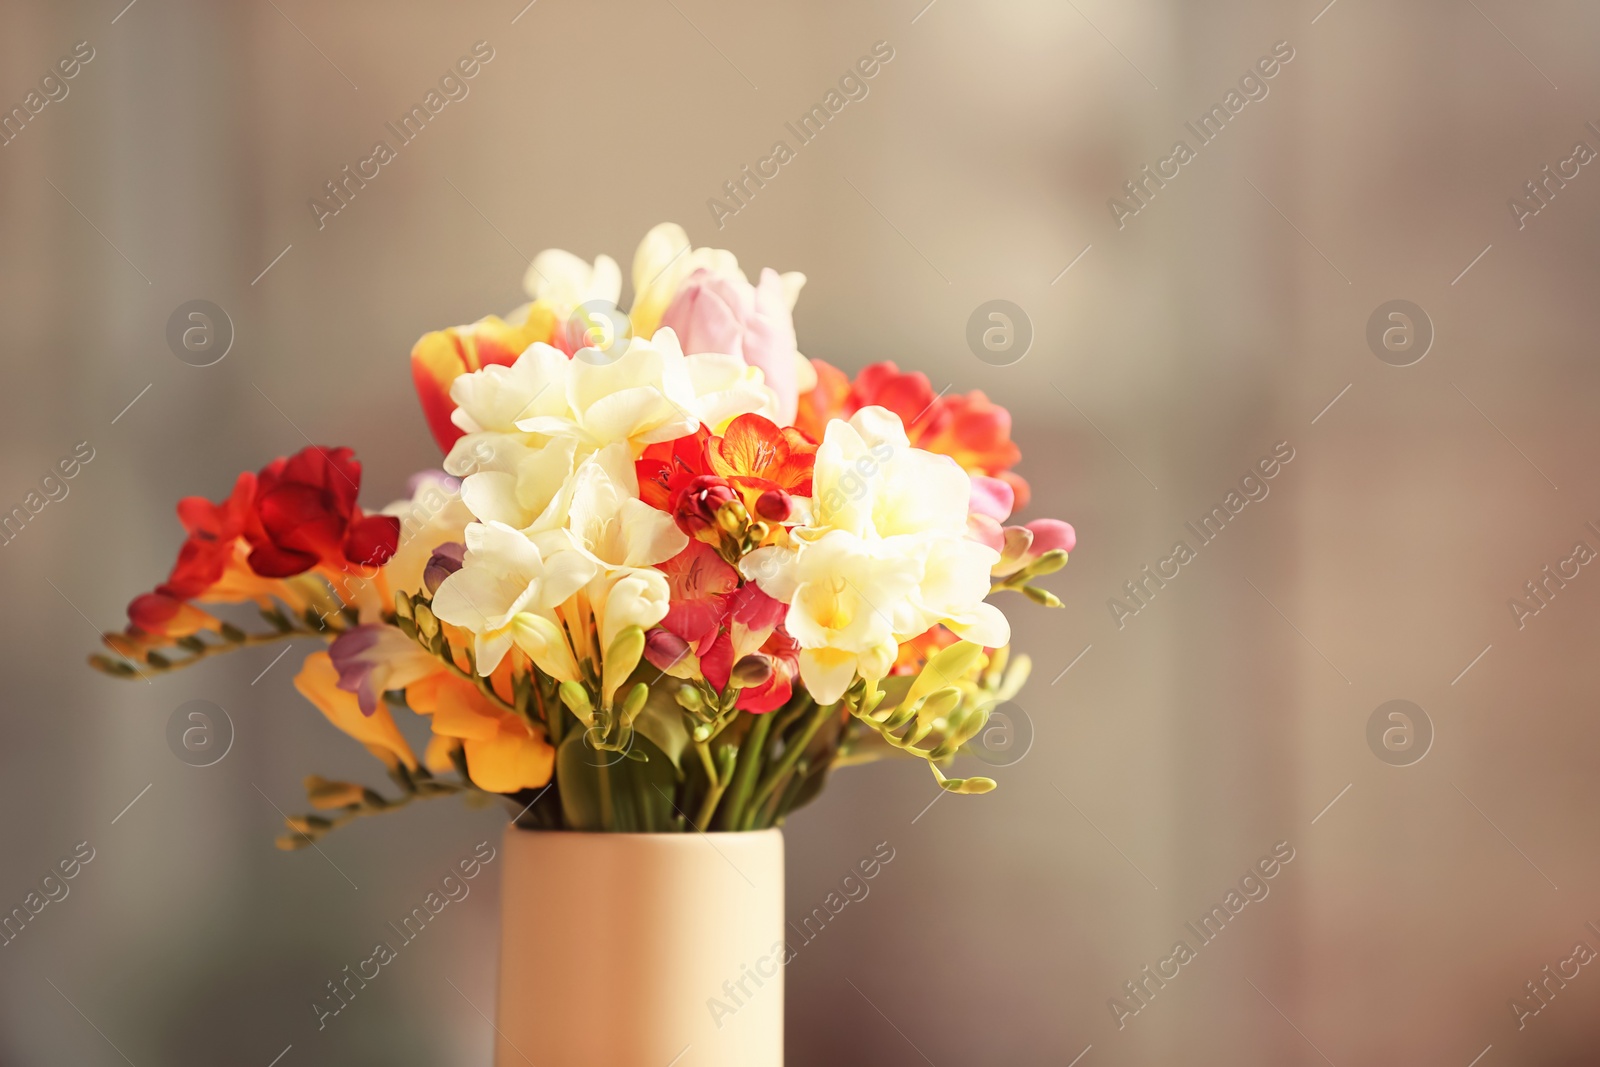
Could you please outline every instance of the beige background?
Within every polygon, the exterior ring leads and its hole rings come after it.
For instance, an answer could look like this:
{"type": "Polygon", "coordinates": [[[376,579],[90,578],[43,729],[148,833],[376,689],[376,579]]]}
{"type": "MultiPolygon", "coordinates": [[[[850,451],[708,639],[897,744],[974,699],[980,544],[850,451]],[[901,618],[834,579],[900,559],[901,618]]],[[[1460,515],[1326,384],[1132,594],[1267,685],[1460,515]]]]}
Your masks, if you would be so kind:
{"type": "Polygon", "coordinates": [[[97,850],[70,892],[0,953],[0,1063],[262,1064],[431,1064],[488,1062],[498,889],[487,878],[320,1034],[307,1004],[502,819],[444,803],[339,832],[318,852],[274,852],[275,805],[296,811],[304,772],[377,777],[375,766],[293,694],[292,663],[262,649],[145,686],[88,673],[81,657],[171,562],[178,495],[223,495],[236,473],[306,443],[350,444],[366,462],[365,504],[379,506],[437,457],[413,399],[404,357],[419,333],[514,306],[526,260],[544,246],[626,259],[648,225],[671,218],[745,262],[808,273],[796,320],[804,350],[850,369],[893,358],[958,391],[981,388],[1014,411],[1036,506],[1077,524],[1082,548],[1055,580],[1066,610],[1007,604],[1037,676],[1019,700],[1035,742],[989,798],[941,798],[914,765],[847,771],[789,829],[790,914],[804,914],[881,841],[897,858],[788,970],[792,1064],[1332,1064],[1575,1065],[1600,1048],[1600,976],[1584,970],[1520,1032],[1507,1001],[1600,921],[1593,638],[1600,583],[1588,567],[1520,631],[1506,601],[1600,522],[1594,346],[1600,178],[1587,166],[1520,232],[1505,201],[1600,122],[1593,5],[1482,0],[1257,2],[725,3],[720,0],[422,4],[69,0],[0,10],[0,101],[12,103],[80,39],[97,57],[0,157],[0,309],[5,327],[0,502],[17,503],[53,462],[87,439],[96,458],[0,555],[4,581],[0,901],[7,909],[81,839],[97,850]],[[306,204],[479,39],[496,53],[470,88],[320,232],[306,204]],[[1281,39],[1296,55],[1255,102],[1119,232],[1105,203],[1281,39]],[[1297,456],[1229,529],[1119,631],[1105,604],[1280,440],[1297,456]],[[834,122],[719,232],[704,204],[881,39],[896,56],[834,122]],[[1297,852],[1270,888],[1121,1031],[1106,1004],[1280,840],[1297,852]],[[185,767],[163,739],[171,709],[196,697],[223,705],[238,729],[233,751],[214,768],[185,767]],[[226,307],[238,338],[221,364],[197,370],[167,351],[166,317],[194,297],[226,307]],[[1438,335],[1425,360],[1396,369],[1367,350],[1367,317],[1395,297],[1421,304],[1438,335]],[[1437,735],[1421,763],[1388,767],[1366,746],[1367,717],[1395,697],[1424,707],[1437,735]],[[994,297],[1025,308],[1035,341],[1020,363],[991,368],[965,346],[967,316],[994,297]]]}

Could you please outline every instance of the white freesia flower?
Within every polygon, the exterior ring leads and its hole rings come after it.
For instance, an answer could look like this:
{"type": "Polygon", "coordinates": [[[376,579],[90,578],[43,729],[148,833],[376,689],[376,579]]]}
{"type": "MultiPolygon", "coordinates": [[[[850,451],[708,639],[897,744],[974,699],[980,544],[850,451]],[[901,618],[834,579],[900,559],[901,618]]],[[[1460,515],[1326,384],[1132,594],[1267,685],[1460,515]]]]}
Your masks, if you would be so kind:
{"type": "Polygon", "coordinates": [[[617,262],[608,255],[600,254],[592,265],[572,253],[559,249],[548,249],[537,254],[524,276],[524,288],[530,298],[545,302],[563,319],[579,306],[592,301],[601,301],[615,307],[621,295],[621,272],[617,262]]]}
{"type": "Polygon", "coordinates": [[[441,585],[432,606],[437,617],[474,633],[480,673],[489,674],[514,643],[544,672],[557,680],[579,680],[585,660],[610,679],[601,696],[609,704],[618,683],[636,666],[637,650],[627,663],[606,663],[618,635],[632,626],[645,630],[660,622],[669,608],[670,586],[656,566],[684,549],[689,541],[668,515],[640,501],[632,453],[625,442],[616,442],[572,467],[573,439],[554,439],[540,449],[526,449],[528,470],[557,455],[569,470],[554,462],[547,468],[549,501],[535,508],[517,496],[517,474],[484,470],[467,478],[467,498],[484,522],[468,526],[464,566],[441,585]],[[512,522],[486,517],[490,512],[514,517],[512,522]]]}
{"type": "Polygon", "coordinates": [[[672,557],[687,547],[688,538],[676,525],[672,517],[640,500],[633,458],[627,447],[619,442],[586,459],[573,477],[568,507],[568,528],[574,548],[607,570],[652,567],[672,557]]]}
{"type": "Polygon", "coordinates": [[[565,521],[565,490],[576,465],[577,441],[571,438],[559,438],[538,446],[510,440],[502,440],[491,454],[462,483],[461,497],[474,516],[483,522],[499,522],[522,530],[535,532],[561,526],[565,521]]]}
{"type": "MultiPolygon", "coordinates": [[[[527,349],[512,366],[493,365],[457,377],[451,385],[451,399],[457,406],[451,420],[466,433],[453,445],[444,465],[447,472],[460,478],[483,470],[520,475],[531,451],[541,449],[549,439],[518,429],[517,421],[531,416],[569,416],[563,387],[567,358],[560,351],[541,343],[527,349]]],[[[519,491],[523,497],[549,496],[524,485],[519,491]]],[[[570,458],[561,479],[571,472],[570,458]]],[[[545,461],[560,466],[559,460],[553,457],[545,461]]],[[[480,514],[479,518],[502,518],[480,514]]]]}
{"type": "Polygon", "coordinates": [[[510,366],[493,364],[457,377],[451,385],[450,397],[457,406],[451,416],[454,423],[469,434],[477,432],[516,433],[519,420],[538,415],[559,414],[565,412],[565,394],[559,386],[568,358],[559,350],[541,342],[532,345],[510,366]]]}
{"type": "Polygon", "coordinates": [[[1000,610],[985,602],[998,552],[966,536],[970,478],[953,459],[911,447],[898,417],[883,408],[867,407],[848,421],[830,421],[815,459],[813,516],[808,525],[794,528],[795,548],[767,547],[747,555],[740,567],[770,595],[790,604],[785,626],[801,647],[801,675],[819,703],[838,699],[857,673],[868,679],[881,678],[892,664],[897,645],[941,622],[963,638],[992,647],[1009,642],[1009,626],[1000,610]]]}
{"type": "Polygon", "coordinates": [[[671,591],[664,574],[654,567],[687,548],[688,540],[669,516],[639,500],[633,457],[626,445],[619,442],[586,459],[569,483],[567,536],[570,544],[598,567],[597,575],[587,584],[569,620],[569,630],[582,634],[574,653],[603,665],[610,681],[601,696],[609,704],[617,683],[633,669],[638,659],[625,663],[604,663],[619,633],[634,625],[645,631],[666,617],[671,591]],[[589,645],[589,627],[593,628],[594,645],[589,645]]]}
{"type": "Polygon", "coordinates": [[[550,618],[554,610],[593,578],[599,568],[586,554],[560,548],[560,541],[548,538],[542,547],[518,530],[500,523],[474,523],[465,530],[466,551],[462,567],[443,581],[433,599],[432,610],[439,619],[466,629],[474,635],[476,665],[480,675],[490,675],[513,645],[517,619],[524,614],[550,618]]]}
{"type": "Polygon", "coordinates": [[[466,527],[475,518],[462,499],[460,488],[454,480],[436,471],[414,478],[414,491],[410,500],[399,500],[385,507],[381,513],[399,518],[401,525],[397,549],[384,566],[384,572],[391,590],[415,594],[422,590],[424,572],[435,548],[444,543],[461,541],[466,527]]]}
{"type": "Polygon", "coordinates": [[[576,472],[587,457],[618,444],[624,447],[612,467],[628,467],[626,496],[638,497],[631,461],[648,444],[690,434],[703,424],[716,431],[741,414],[753,411],[772,417],[777,399],[763,383],[761,372],[734,356],[711,354],[684,357],[671,330],[662,330],[652,341],[632,340],[614,362],[597,363],[581,357],[570,359],[552,346],[536,342],[510,366],[492,366],[458,377],[452,386],[453,421],[467,433],[454,444],[444,466],[448,472],[464,479],[461,496],[475,517],[535,534],[565,525],[576,472]]]}
{"type": "Polygon", "coordinates": [[[869,541],[843,530],[832,530],[802,547],[773,579],[760,582],[765,593],[790,603],[784,625],[800,647],[799,670],[808,691],[820,705],[837,701],[858,674],[867,678],[883,678],[895,660],[905,621],[895,620],[915,591],[921,571],[920,564],[883,541],[869,541]]]}
{"type": "MultiPolygon", "coordinates": [[[[566,411],[552,406],[515,422],[520,431],[551,437],[576,437],[586,451],[596,451],[616,442],[627,441],[636,455],[647,445],[689,435],[703,423],[715,432],[740,413],[755,412],[772,419],[777,411],[777,397],[765,385],[760,371],[732,356],[708,354],[685,357],[672,330],[663,329],[649,340],[632,337],[617,358],[604,362],[587,360],[581,353],[562,367],[560,383],[566,411]]],[[[547,345],[534,344],[521,360],[547,345]]]]}

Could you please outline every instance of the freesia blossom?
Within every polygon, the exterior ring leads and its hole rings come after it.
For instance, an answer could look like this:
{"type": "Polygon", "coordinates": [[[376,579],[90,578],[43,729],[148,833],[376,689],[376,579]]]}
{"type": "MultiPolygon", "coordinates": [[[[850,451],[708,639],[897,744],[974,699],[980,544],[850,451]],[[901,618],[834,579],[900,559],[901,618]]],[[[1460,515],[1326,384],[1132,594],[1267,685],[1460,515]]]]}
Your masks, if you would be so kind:
{"type": "Polygon", "coordinates": [[[255,511],[257,521],[246,528],[245,535],[253,547],[249,557],[250,567],[263,577],[288,577],[318,566],[334,573],[349,573],[355,565],[382,565],[397,548],[399,522],[391,516],[366,516],[355,503],[362,471],[349,448],[328,449],[311,445],[294,456],[273,461],[257,475],[255,511]]]}
{"type": "Polygon", "coordinates": [[[555,751],[543,734],[533,730],[519,718],[493,702],[469,680],[441,671],[408,685],[406,689],[407,704],[417,713],[430,716],[435,736],[456,739],[461,744],[470,777],[480,788],[493,792],[510,794],[547,785],[553,772],[555,751]]]}
{"type": "Polygon", "coordinates": [[[594,630],[595,646],[586,648],[586,638],[579,638],[572,652],[603,665],[610,682],[601,696],[609,703],[617,684],[638,663],[604,663],[619,634],[628,627],[651,628],[667,613],[669,597],[667,579],[655,567],[683,550],[689,541],[668,517],[639,499],[631,452],[619,442],[587,459],[573,478],[565,533],[574,549],[596,565],[596,575],[587,585],[577,611],[563,614],[568,626],[561,636],[594,630]]]}
{"type": "Polygon", "coordinates": [[[1003,529],[1002,557],[992,570],[995,577],[1005,577],[1020,571],[1046,553],[1057,550],[1071,553],[1076,544],[1076,533],[1071,525],[1060,520],[1046,518],[1032,521],[1023,526],[1010,526],[1003,529]]]}
{"type": "Polygon", "coordinates": [[[247,471],[239,476],[229,498],[217,505],[202,497],[188,497],[180,500],[177,510],[187,536],[168,579],[153,591],[136,597],[127,608],[131,623],[144,633],[177,638],[215,627],[215,619],[187,602],[213,593],[230,569],[236,571],[261,598],[270,597],[274,583],[258,579],[247,565],[248,549],[240,550],[245,529],[254,522],[256,475],[247,471]]]}
{"type": "Polygon", "coordinates": [[[572,481],[568,513],[568,527],[574,547],[602,567],[610,569],[652,567],[679,553],[687,544],[687,538],[666,515],[639,499],[634,463],[627,448],[617,443],[587,459],[579,468],[572,481]]]}
{"type": "Polygon", "coordinates": [[[847,418],[866,407],[881,406],[895,413],[903,421],[909,441],[918,448],[953,457],[968,474],[987,476],[1009,484],[1013,494],[1013,507],[1024,508],[1031,497],[1026,481],[1009,469],[1020,459],[1020,451],[1011,438],[1010,412],[989,400],[980,390],[965,394],[937,393],[924,373],[902,371],[892,362],[879,362],[863,369],[852,384],[833,368],[812,360],[819,385],[803,397],[797,425],[816,438],[831,418],[847,418]]]}
{"type": "Polygon", "coordinates": [[[758,414],[748,414],[733,420],[722,435],[712,438],[706,446],[706,458],[711,471],[724,478],[744,492],[747,505],[753,509],[761,494],[771,491],[805,497],[812,496],[812,472],[818,447],[793,428],[778,426],[758,414]]]}
{"type": "Polygon", "coordinates": [[[793,554],[791,559],[759,580],[763,591],[790,604],[785,620],[786,629],[799,646],[798,661],[800,675],[812,697],[821,705],[838,701],[856,677],[883,678],[894,664],[898,650],[898,635],[910,626],[913,613],[906,610],[917,589],[921,568],[918,561],[882,539],[868,540],[842,529],[831,529],[793,554]]]}
{"type": "Polygon", "coordinates": [[[548,249],[535,256],[524,276],[524,287],[530,298],[549,307],[563,321],[579,306],[596,301],[616,305],[621,293],[621,271],[616,261],[608,255],[600,254],[592,265],[572,253],[559,249],[548,249]]]}
{"type": "Polygon", "coordinates": [[[451,418],[456,405],[451,395],[453,383],[459,376],[496,365],[511,365],[532,342],[553,340],[561,321],[546,305],[533,304],[523,313],[521,323],[511,323],[492,315],[472,324],[428,333],[418,340],[411,353],[412,376],[428,425],[441,449],[448,452],[464,431],[451,418]]]}
{"type": "Polygon", "coordinates": [[[572,436],[594,451],[618,441],[627,441],[637,453],[650,443],[671,440],[692,432],[702,424],[716,430],[739,414],[754,411],[770,416],[776,413],[777,398],[763,383],[761,372],[731,354],[706,353],[685,357],[673,332],[664,328],[649,340],[633,337],[617,357],[606,362],[577,358],[567,363],[562,381],[555,384],[569,409],[563,414],[534,413],[516,421],[518,429],[551,437],[572,436]]]}
{"type": "Polygon", "coordinates": [[[881,678],[894,663],[899,643],[942,623],[963,638],[992,647],[1009,641],[1009,627],[999,610],[985,601],[998,551],[967,536],[970,477],[951,459],[911,447],[898,418],[886,409],[868,407],[847,422],[832,421],[816,456],[813,484],[815,514],[810,524],[793,528],[794,548],[764,547],[746,557],[741,569],[769,594],[791,605],[784,624],[798,645],[801,678],[818,701],[837,700],[854,677],[881,678]]]}
{"type": "Polygon", "coordinates": [[[703,269],[714,275],[734,278],[749,284],[733,253],[726,250],[707,248],[693,248],[685,230],[675,223],[661,223],[650,230],[637,247],[631,270],[634,294],[630,316],[634,333],[640,336],[650,336],[659,328],[663,315],[685,280],[697,271],[703,269]]]}
{"type": "Polygon", "coordinates": [[[442,582],[432,602],[433,613],[441,620],[461,627],[474,635],[477,672],[486,676],[493,672],[514,644],[514,622],[521,613],[548,614],[592,578],[598,568],[584,554],[558,548],[547,556],[536,543],[519,531],[499,523],[474,523],[465,529],[466,554],[461,568],[442,582]]]}
{"type": "Polygon", "coordinates": [[[783,276],[768,268],[762,269],[759,285],[752,286],[741,278],[716,274],[700,267],[685,282],[661,318],[661,325],[675,330],[685,353],[730,353],[761,370],[777,397],[777,422],[786,426],[794,422],[800,393],[813,387],[817,378],[808,361],[798,351],[791,310],[805,277],[797,273],[783,276]]]}
{"type": "Polygon", "coordinates": [[[424,472],[411,478],[412,493],[409,499],[396,501],[383,509],[382,513],[401,522],[398,547],[385,566],[384,573],[392,590],[416,593],[424,588],[424,574],[436,548],[443,544],[461,542],[466,526],[475,518],[461,497],[461,482],[440,472],[424,472]]]}
{"type": "Polygon", "coordinates": [[[726,505],[738,499],[749,512],[771,523],[795,522],[802,509],[794,497],[809,497],[812,491],[812,468],[817,446],[792,427],[780,427],[758,414],[744,414],[733,420],[722,435],[716,437],[705,432],[647,448],[635,465],[644,501],[672,515],[685,533],[714,545],[723,539],[717,524],[717,513],[726,505]]]}
{"type": "Polygon", "coordinates": [[[718,691],[727,686],[739,663],[753,670],[758,663],[766,676],[756,681],[743,678],[738,708],[760,713],[782,705],[788,698],[795,669],[795,645],[781,627],[787,607],[752,584],[741,585],[739,573],[704,542],[694,540],[680,553],[659,565],[670,587],[670,606],[646,647],[646,659],[663,672],[679,678],[704,677],[718,691]]]}
{"type": "Polygon", "coordinates": [[[339,687],[340,674],[327,651],[308,656],[294,682],[296,689],[323,713],[332,724],[364,745],[386,762],[402,764],[409,769],[417,768],[417,761],[409,745],[399,731],[388,709],[379,705],[371,715],[363,713],[357,695],[339,687]]]}
{"type": "MultiPolygon", "coordinates": [[[[176,639],[221,626],[219,620],[192,606],[191,601],[218,603],[254,601],[266,607],[276,598],[300,612],[308,603],[300,575],[316,570],[343,596],[357,572],[386,563],[397,547],[399,522],[390,516],[366,515],[355,502],[362,470],[350,449],[310,446],[293,456],[276,459],[256,474],[240,474],[228,499],[217,504],[200,497],[183,498],[177,510],[187,536],[166,582],[129,604],[130,621],[144,634],[176,639]]],[[[363,598],[365,611],[373,606],[370,596],[363,598]]]]}
{"type": "Polygon", "coordinates": [[[361,713],[369,716],[375,713],[382,695],[387,691],[403,689],[414,682],[445,669],[438,659],[418,646],[416,642],[395,627],[382,624],[368,624],[355,627],[340,635],[329,647],[329,654],[338,674],[338,688],[356,694],[361,713]]]}

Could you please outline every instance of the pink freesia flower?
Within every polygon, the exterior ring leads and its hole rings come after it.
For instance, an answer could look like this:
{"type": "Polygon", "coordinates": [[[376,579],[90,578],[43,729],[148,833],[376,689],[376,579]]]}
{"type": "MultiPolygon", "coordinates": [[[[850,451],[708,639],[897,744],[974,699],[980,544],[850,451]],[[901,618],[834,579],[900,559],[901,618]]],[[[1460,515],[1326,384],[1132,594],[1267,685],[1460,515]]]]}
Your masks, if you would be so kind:
{"type": "Polygon", "coordinates": [[[686,355],[717,353],[736,355],[763,372],[766,384],[778,395],[780,424],[792,425],[798,408],[799,379],[796,337],[790,308],[780,276],[770,268],[763,269],[758,285],[752,286],[741,278],[716,274],[701,268],[690,276],[662,316],[661,326],[673,328],[686,355]]]}
{"type": "Polygon", "coordinates": [[[991,571],[996,577],[1004,577],[1016,573],[1046,553],[1058,549],[1071,553],[1076,544],[1075,530],[1069,523],[1054,519],[1039,519],[1022,526],[1006,526],[1003,531],[1002,559],[991,571]]]}
{"type": "Polygon", "coordinates": [[[971,490],[969,508],[970,513],[988,516],[998,522],[1004,522],[1012,512],[1015,502],[1015,492],[1013,486],[1001,479],[975,473],[971,478],[971,490]]]}

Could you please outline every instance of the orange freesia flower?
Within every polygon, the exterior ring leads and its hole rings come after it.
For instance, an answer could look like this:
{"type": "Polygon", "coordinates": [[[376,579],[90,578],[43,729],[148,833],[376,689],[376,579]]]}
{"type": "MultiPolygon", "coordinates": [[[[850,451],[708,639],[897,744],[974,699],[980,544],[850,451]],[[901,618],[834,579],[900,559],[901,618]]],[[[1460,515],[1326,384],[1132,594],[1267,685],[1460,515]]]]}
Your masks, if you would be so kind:
{"type": "Polygon", "coordinates": [[[446,452],[464,432],[452,422],[451,415],[456,406],[450,397],[450,387],[457,377],[493,364],[510,366],[528,346],[539,341],[552,342],[560,324],[554,312],[546,305],[537,302],[529,306],[526,321],[516,326],[492,315],[472,324],[424,334],[411,352],[412,375],[429,427],[440,447],[446,452]]]}
{"type": "Polygon", "coordinates": [[[821,442],[827,424],[831,419],[848,417],[845,408],[851,389],[850,379],[844,372],[819,359],[810,359],[817,378],[815,387],[800,395],[794,426],[814,442],[821,442]]]}
{"type": "MultiPolygon", "coordinates": [[[[459,739],[463,746],[470,777],[481,788],[491,792],[513,794],[524,788],[540,788],[549,782],[553,771],[555,751],[543,734],[531,730],[521,719],[490,701],[473,683],[452,673],[443,671],[406,687],[406,702],[417,713],[431,715],[434,734],[459,739]]],[[[438,754],[430,744],[430,752],[436,759],[438,754]]]]}
{"type": "Polygon", "coordinates": [[[309,656],[294,681],[297,690],[323,713],[333,725],[362,743],[378,758],[388,764],[398,761],[409,769],[417,768],[417,761],[408,744],[397,728],[387,707],[380,705],[372,715],[362,714],[356,694],[338,688],[339,674],[327,651],[320,651],[309,656]]]}
{"type": "Polygon", "coordinates": [[[779,427],[759,414],[749,413],[735,418],[721,437],[712,438],[707,447],[706,455],[711,470],[742,490],[753,491],[755,496],[770,490],[779,490],[793,495],[810,496],[812,489],[812,476],[817,446],[792,427],[779,427]]]}

